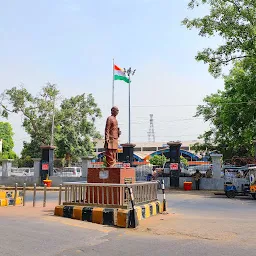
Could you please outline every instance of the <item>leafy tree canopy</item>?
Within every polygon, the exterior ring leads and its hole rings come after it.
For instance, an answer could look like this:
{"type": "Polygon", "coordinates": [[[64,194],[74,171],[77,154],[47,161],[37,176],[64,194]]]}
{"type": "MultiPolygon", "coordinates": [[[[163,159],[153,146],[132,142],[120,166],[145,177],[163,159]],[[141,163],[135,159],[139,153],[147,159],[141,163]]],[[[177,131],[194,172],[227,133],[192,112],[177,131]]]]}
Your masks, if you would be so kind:
{"type": "Polygon", "coordinates": [[[11,124],[7,122],[0,122],[0,139],[2,139],[2,153],[0,156],[1,159],[12,159],[16,158],[16,155],[13,150],[14,145],[13,136],[14,135],[11,124]]]}
{"type": "Polygon", "coordinates": [[[95,119],[101,117],[101,112],[94,100],[93,96],[91,94],[87,95],[84,94],[62,100],[59,105],[57,103],[60,97],[60,93],[55,84],[48,83],[37,96],[34,96],[23,87],[19,88],[15,87],[6,91],[4,96],[5,100],[5,104],[2,104],[6,117],[10,112],[13,113],[22,114],[23,118],[23,126],[31,138],[31,142],[24,142],[24,147],[22,153],[22,157],[25,158],[26,156],[37,157],[41,156],[40,145],[50,145],[51,141],[51,136],[53,113],[55,117],[54,124],[54,144],[57,148],[55,154],[57,157],[62,158],[67,154],[75,158],[87,155],[93,153],[93,139],[100,138],[100,134],[96,130],[94,123],[95,119]]]}
{"type": "Polygon", "coordinates": [[[186,166],[190,165],[188,163],[188,161],[185,157],[181,156],[180,157],[180,162],[184,164],[186,166]]]}
{"type": "Polygon", "coordinates": [[[223,91],[219,91],[204,98],[205,105],[198,106],[196,116],[203,116],[205,121],[210,122],[211,128],[198,138],[203,138],[204,143],[194,145],[194,150],[207,152],[216,151],[223,153],[224,157],[227,158],[237,155],[242,156],[251,156],[253,152],[252,140],[256,137],[255,120],[255,100],[256,92],[255,88],[256,46],[256,0],[192,0],[188,4],[189,8],[193,9],[202,5],[209,7],[209,13],[202,17],[191,19],[185,18],[182,23],[189,29],[195,28],[199,31],[199,35],[203,37],[211,37],[218,36],[222,39],[222,43],[214,48],[206,48],[197,54],[196,60],[209,64],[209,72],[216,77],[220,75],[223,67],[228,64],[232,64],[232,68],[228,76],[224,76],[225,87],[223,91]]]}
{"type": "Polygon", "coordinates": [[[150,164],[159,166],[163,166],[167,159],[166,158],[164,155],[153,155],[155,156],[151,157],[149,161],[150,161],[150,164]]]}
{"type": "Polygon", "coordinates": [[[229,75],[224,78],[225,84],[224,90],[208,96],[204,98],[205,105],[198,106],[196,116],[203,116],[204,120],[210,122],[211,128],[200,137],[204,139],[204,144],[193,145],[197,151],[202,150],[210,151],[215,150],[222,152],[226,158],[236,155],[243,156],[249,156],[253,154],[253,147],[252,140],[256,138],[256,87],[256,66],[255,62],[248,59],[244,59],[236,63],[229,75]]]}
{"type": "Polygon", "coordinates": [[[209,5],[209,13],[203,17],[191,19],[185,18],[182,23],[189,29],[195,28],[199,31],[199,35],[203,37],[212,37],[218,35],[223,39],[223,43],[214,49],[210,48],[206,48],[197,54],[196,60],[209,64],[209,72],[215,76],[220,76],[222,67],[235,60],[247,58],[252,60],[256,58],[256,0],[192,0],[188,3],[189,8],[193,9],[201,5],[209,5]]]}

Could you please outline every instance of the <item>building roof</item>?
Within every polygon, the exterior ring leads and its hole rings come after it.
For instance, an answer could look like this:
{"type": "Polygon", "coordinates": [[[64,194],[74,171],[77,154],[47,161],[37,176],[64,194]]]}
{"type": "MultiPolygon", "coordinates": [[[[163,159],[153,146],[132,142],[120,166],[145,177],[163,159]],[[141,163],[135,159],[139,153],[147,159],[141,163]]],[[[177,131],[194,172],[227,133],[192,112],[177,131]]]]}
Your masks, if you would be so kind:
{"type": "Polygon", "coordinates": [[[149,155],[152,155],[150,154],[154,153],[154,151],[137,151],[133,153],[135,154],[142,159],[143,159],[149,155]]]}
{"type": "MultiPolygon", "coordinates": [[[[136,145],[136,147],[168,147],[167,142],[134,142],[132,143],[136,145]]],[[[196,143],[197,142],[202,142],[199,140],[191,140],[189,141],[181,141],[182,144],[181,147],[188,147],[196,143]]],[[[103,148],[104,146],[104,140],[102,139],[100,140],[95,140],[96,144],[96,148],[103,148]]]]}

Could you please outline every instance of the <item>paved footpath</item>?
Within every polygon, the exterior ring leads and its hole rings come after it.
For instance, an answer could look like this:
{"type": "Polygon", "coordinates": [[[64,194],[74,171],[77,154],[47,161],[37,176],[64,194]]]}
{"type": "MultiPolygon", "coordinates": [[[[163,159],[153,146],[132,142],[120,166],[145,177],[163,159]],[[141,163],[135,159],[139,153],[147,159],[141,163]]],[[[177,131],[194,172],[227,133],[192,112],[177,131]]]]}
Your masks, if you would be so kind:
{"type": "MultiPolygon", "coordinates": [[[[167,194],[168,208],[168,214],[164,214],[141,221],[140,226],[134,230],[122,229],[57,217],[53,216],[53,209],[56,204],[55,201],[49,201],[46,208],[42,208],[40,201],[34,209],[29,201],[26,207],[0,207],[0,256],[65,256],[104,255],[108,256],[127,255],[149,255],[208,256],[239,256],[244,255],[255,256],[256,241],[255,230],[256,224],[255,220],[256,202],[245,198],[232,200],[224,197],[216,197],[209,193],[183,192],[171,191],[167,194]]],[[[57,199],[58,192],[50,196],[57,199]]]]}

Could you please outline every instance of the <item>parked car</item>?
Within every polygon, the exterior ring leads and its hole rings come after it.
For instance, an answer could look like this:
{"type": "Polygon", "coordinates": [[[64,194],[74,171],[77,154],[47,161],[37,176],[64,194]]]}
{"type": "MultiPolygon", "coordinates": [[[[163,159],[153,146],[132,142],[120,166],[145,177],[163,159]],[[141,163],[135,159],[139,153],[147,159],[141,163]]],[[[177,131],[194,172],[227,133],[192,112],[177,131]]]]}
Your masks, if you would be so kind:
{"type": "Polygon", "coordinates": [[[64,167],[62,171],[62,176],[68,176],[77,177],[81,177],[82,175],[82,168],[80,167],[64,167]]]}
{"type": "Polygon", "coordinates": [[[32,168],[12,168],[10,174],[10,176],[33,176],[34,174],[34,169],[32,168]]]}

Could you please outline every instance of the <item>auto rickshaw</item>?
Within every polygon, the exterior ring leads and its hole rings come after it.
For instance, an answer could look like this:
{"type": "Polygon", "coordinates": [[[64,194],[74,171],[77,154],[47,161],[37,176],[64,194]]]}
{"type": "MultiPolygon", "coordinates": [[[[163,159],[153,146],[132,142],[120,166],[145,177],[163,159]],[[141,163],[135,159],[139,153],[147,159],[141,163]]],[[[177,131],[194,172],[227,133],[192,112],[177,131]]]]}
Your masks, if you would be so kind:
{"type": "Polygon", "coordinates": [[[246,177],[248,172],[248,167],[229,167],[224,169],[224,189],[225,195],[229,198],[233,198],[237,196],[245,196],[249,195],[250,191],[249,179],[246,177]],[[240,185],[237,181],[238,178],[246,178],[247,181],[245,183],[241,184],[240,182],[240,185]]]}
{"type": "Polygon", "coordinates": [[[256,200],[256,166],[252,166],[254,167],[248,167],[248,173],[250,184],[250,190],[249,192],[254,200],[256,200]]]}

